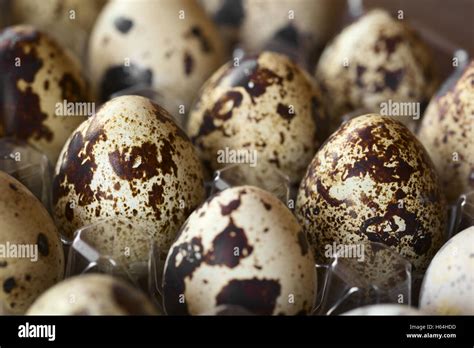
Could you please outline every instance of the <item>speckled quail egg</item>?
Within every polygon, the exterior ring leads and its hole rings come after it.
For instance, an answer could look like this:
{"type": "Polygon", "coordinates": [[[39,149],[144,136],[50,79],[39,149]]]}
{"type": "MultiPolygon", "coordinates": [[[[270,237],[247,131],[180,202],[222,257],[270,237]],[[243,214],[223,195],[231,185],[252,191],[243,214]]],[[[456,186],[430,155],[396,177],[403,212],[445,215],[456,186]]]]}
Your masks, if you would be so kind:
{"type": "Polygon", "coordinates": [[[3,87],[0,96],[0,119],[6,134],[29,142],[47,155],[51,162],[55,163],[60,151],[72,131],[82,122],[86,119],[90,107],[86,84],[81,72],[79,63],[64,49],[47,35],[29,26],[17,26],[7,28],[0,32],[0,81],[3,87]]]}
{"type": "Polygon", "coordinates": [[[313,256],[301,228],[289,209],[272,194],[252,186],[238,186],[220,192],[211,198],[191,214],[169,252],[165,266],[164,277],[164,304],[168,314],[197,314],[213,312],[219,305],[236,305],[259,315],[283,314],[287,315],[308,313],[312,309],[316,288],[316,275],[313,256]]]}
{"type": "Polygon", "coordinates": [[[335,129],[340,123],[341,115],[359,109],[367,109],[373,112],[395,117],[407,125],[413,125],[437,87],[437,80],[433,59],[429,50],[410,27],[406,23],[406,19],[395,19],[382,9],[371,11],[343,30],[325,49],[318,63],[315,74],[321,85],[332,121],[332,128],[335,129]],[[421,103],[419,104],[396,104],[403,103],[421,103]]]}
{"type": "Polygon", "coordinates": [[[13,23],[25,23],[33,25],[51,35],[60,42],[60,44],[74,51],[78,57],[82,57],[87,44],[87,38],[100,11],[106,2],[106,0],[44,0],[40,1],[34,0],[10,0],[10,21],[13,23]]]}
{"type": "Polygon", "coordinates": [[[28,310],[27,315],[158,315],[159,313],[157,309],[149,299],[139,290],[124,281],[106,274],[86,274],[67,279],[51,288],[38,298],[28,310]]]}
{"type": "MultiPolygon", "coordinates": [[[[104,100],[113,93],[137,85],[148,86],[176,100],[176,109],[181,105],[185,106],[185,112],[205,80],[224,62],[224,50],[218,31],[195,0],[167,0],[155,1],[141,0],[129,1],[119,0],[108,3],[98,18],[92,33],[89,48],[89,65],[94,85],[104,100]]],[[[168,110],[174,115],[175,110],[168,110]]]]}
{"type": "Polygon", "coordinates": [[[96,115],[88,119],[71,135],[62,152],[56,168],[53,186],[53,198],[54,212],[60,231],[70,237],[77,228],[99,221],[105,218],[115,217],[125,219],[135,226],[137,232],[123,233],[119,238],[126,238],[120,244],[128,244],[130,249],[146,250],[143,254],[147,256],[148,240],[138,232],[146,230],[165,256],[174,238],[177,231],[186,218],[204,198],[204,189],[201,165],[194,149],[186,134],[176,125],[166,111],[146,98],[138,96],[122,96],[114,99],[103,105],[96,115]]]}
{"type": "Polygon", "coordinates": [[[446,195],[451,202],[457,199],[461,194],[474,190],[474,59],[461,71],[461,75],[456,74],[446,82],[444,86],[431,101],[424,116],[419,133],[419,138],[430,155],[440,176],[446,195]]]}
{"type": "Polygon", "coordinates": [[[0,300],[4,305],[7,312],[15,314],[23,314],[39,295],[57,282],[62,279],[64,270],[64,255],[58,232],[53,221],[38,199],[19,182],[0,170],[0,300]]]}
{"type": "Polygon", "coordinates": [[[415,308],[406,305],[392,304],[376,304],[374,305],[370,305],[354,309],[341,315],[355,315],[359,316],[370,315],[384,315],[393,316],[416,315],[422,315],[424,314],[415,308]]]}
{"type": "Polygon", "coordinates": [[[302,70],[285,56],[270,52],[263,52],[257,56],[243,57],[236,66],[231,62],[219,69],[204,86],[191,112],[187,128],[188,133],[199,151],[202,159],[210,169],[216,170],[231,164],[231,157],[225,158],[221,153],[248,153],[247,160],[255,153],[256,161],[240,168],[245,183],[268,189],[273,186],[275,168],[288,176],[292,183],[299,182],[309,162],[324,138],[325,114],[320,102],[320,91],[302,70]]]}
{"type": "Polygon", "coordinates": [[[348,244],[353,245],[364,239],[381,243],[391,247],[412,263],[415,272],[423,272],[431,259],[442,244],[446,222],[446,208],[436,172],[430,159],[423,147],[407,128],[399,122],[390,118],[374,114],[369,114],[352,119],[345,123],[331,136],[314,157],[300,186],[296,204],[296,213],[305,230],[319,260],[324,263],[323,246],[334,243],[344,245],[348,244]]]}
{"type": "Polygon", "coordinates": [[[438,315],[474,315],[474,225],[464,230],[453,237],[440,249],[431,262],[425,275],[420,295],[420,308],[427,313],[438,315]]]}
{"type": "Polygon", "coordinates": [[[342,14],[345,1],[339,0],[281,0],[277,1],[259,0],[243,0],[242,5],[244,16],[240,32],[240,44],[246,51],[257,52],[266,48],[283,52],[295,56],[301,64],[306,64],[310,59],[315,60],[317,51],[321,49],[334,31],[342,14]]]}

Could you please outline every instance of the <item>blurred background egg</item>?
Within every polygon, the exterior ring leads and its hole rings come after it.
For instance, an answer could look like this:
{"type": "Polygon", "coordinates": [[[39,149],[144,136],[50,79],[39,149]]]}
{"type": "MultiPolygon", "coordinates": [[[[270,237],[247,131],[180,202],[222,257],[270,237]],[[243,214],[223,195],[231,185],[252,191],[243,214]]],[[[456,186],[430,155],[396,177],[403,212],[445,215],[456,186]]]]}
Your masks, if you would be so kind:
{"type": "Polygon", "coordinates": [[[151,301],[142,292],[131,285],[117,278],[103,274],[86,274],[64,280],[50,289],[37,299],[28,310],[27,315],[158,315],[159,313],[157,309],[151,301]]]}
{"type": "Polygon", "coordinates": [[[21,183],[5,173],[0,171],[0,302],[4,303],[7,312],[14,314],[23,314],[35,299],[47,289],[62,279],[64,271],[64,254],[58,232],[53,221],[46,210],[37,198],[25,187],[21,183]]]}
{"type": "Polygon", "coordinates": [[[474,190],[474,59],[465,68],[453,75],[433,98],[426,111],[419,131],[418,136],[430,155],[439,174],[446,196],[450,202],[454,202],[460,195],[474,190]]]}
{"type": "Polygon", "coordinates": [[[323,254],[324,246],[333,244],[352,245],[362,240],[369,240],[390,246],[413,264],[414,270],[418,274],[426,269],[430,261],[443,242],[446,222],[446,208],[436,172],[432,163],[424,148],[404,125],[393,119],[374,114],[370,114],[355,118],[343,124],[328,140],[314,157],[300,186],[296,204],[296,213],[306,232],[318,260],[323,262],[325,258],[323,254]]]}
{"type": "Polygon", "coordinates": [[[100,15],[94,27],[89,46],[89,66],[94,86],[104,101],[113,93],[135,86],[150,88],[173,100],[174,107],[168,111],[174,115],[186,113],[189,106],[202,84],[224,61],[224,50],[219,33],[196,0],[163,0],[159,1],[139,0],[134,1],[116,0],[108,3],[100,15]],[[185,110],[180,110],[180,105],[184,105],[185,110]]]}
{"type": "MultiPolygon", "coordinates": [[[[114,99],[103,105],[96,115],[84,122],[71,136],[64,148],[57,165],[53,185],[53,208],[59,230],[71,239],[76,229],[106,218],[124,218],[134,227],[119,236],[125,240],[119,243],[126,245],[131,249],[141,250],[140,254],[147,259],[150,245],[147,236],[143,236],[140,231],[146,231],[150,238],[156,242],[161,253],[165,256],[179,228],[186,218],[204,198],[204,191],[201,165],[193,147],[187,136],[174,122],[166,111],[146,98],[138,96],[123,96],[114,99]]],[[[104,235],[103,243],[108,243],[109,239],[104,235]]]]}
{"type": "Polygon", "coordinates": [[[358,316],[371,315],[382,316],[386,315],[391,316],[416,315],[422,315],[424,314],[415,308],[406,305],[392,304],[376,304],[374,305],[370,305],[354,309],[343,314],[344,315],[354,315],[358,316]]]}
{"type": "Polygon", "coordinates": [[[417,35],[408,25],[406,19],[396,19],[384,10],[377,9],[369,12],[345,28],[325,49],[318,63],[315,73],[316,78],[321,84],[323,93],[331,119],[332,130],[337,128],[344,114],[360,109],[366,109],[377,114],[385,111],[387,116],[394,116],[402,122],[413,127],[414,118],[419,118],[438,85],[436,71],[431,53],[417,35]],[[384,108],[381,103],[389,103],[409,102],[417,103],[420,108],[419,114],[416,116],[416,108],[396,109],[390,104],[384,108]]]}
{"type": "Polygon", "coordinates": [[[420,296],[420,308],[426,312],[435,315],[474,315],[474,225],[455,235],[440,249],[431,262],[424,279],[420,296]]]}
{"type": "Polygon", "coordinates": [[[204,163],[213,171],[231,164],[221,153],[240,152],[249,156],[242,156],[242,160],[256,159],[247,166],[242,166],[242,183],[254,185],[267,189],[275,186],[275,168],[290,178],[290,183],[297,184],[303,175],[315,152],[324,139],[326,119],[320,99],[320,91],[300,68],[284,55],[270,52],[264,52],[256,56],[245,57],[239,61],[238,67],[229,62],[216,72],[204,85],[194,106],[191,111],[187,131],[197,148],[204,163]]]}
{"type": "Polygon", "coordinates": [[[0,92],[0,122],[3,126],[5,135],[12,136],[30,143],[47,155],[50,161],[54,164],[65,142],[73,130],[86,119],[94,105],[90,103],[86,82],[82,74],[79,62],[45,33],[41,32],[30,26],[16,26],[7,28],[0,32],[0,81],[2,85],[0,92]]]}
{"type": "Polygon", "coordinates": [[[290,210],[272,194],[252,186],[242,186],[231,188],[216,194],[191,214],[169,252],[165,266],[164,277],[164,302],[167,313],[173,315],[212,313],[219,305],[236,305],[258,315],[282,315],[309,314],[314,303],[316,288],[316,274],[313,256],[301,228],[290,210]]]}
{"type": "Polygon", "coordinates": [[[61,45],[70,49],[80,58],[83,58],[87,43],[87,39],[97,16],[107,0],[43,0],[39,1],[35,0],[7,0],[9,3],[10,14],[9,16],[10,24],[29,24],[34,26],[54,37],[61,45]]]}
{"type": "Polygon", "coordinates": [[[242,48],[248,53],[257,53],[263,50],[272,50],[289,55],[304,66],[314,63],[318,54],[329,38],[334,32],[342,18],[345,2],[341,0],[280,0],[276,1],[262,0],[200,0],[204,7],[224,33],[229,43],[242,48]]]}

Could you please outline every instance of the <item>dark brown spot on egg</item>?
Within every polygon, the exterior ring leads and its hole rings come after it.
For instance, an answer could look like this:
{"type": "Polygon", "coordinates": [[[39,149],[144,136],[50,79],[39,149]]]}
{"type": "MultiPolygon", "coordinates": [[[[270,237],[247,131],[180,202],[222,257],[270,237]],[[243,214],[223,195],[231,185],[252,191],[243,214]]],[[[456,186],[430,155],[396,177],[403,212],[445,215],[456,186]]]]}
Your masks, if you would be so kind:
{"type": "Polygon", "coordinates": [[[387,69],[383,67],[379,67],[376,71],[382,73],[384,78],[384,86],[381,88],[383,89],[386,87],[392,90],[392,91],[396,91],[404,76],[405,72],[404,68],[397,69],[393,71],[387,69]]]}
{"type": "Polygon", "coordinates": [[[196,26],[193,26],[189,32],[186,35],[187,38],[193,38],[198,40],[200,45],[201,50],[206,53],[210,53],[213,49],[211,44],[207,37],[204,34],[200,27],[196,26]]]}
{"type": "Polygon", "coordinates": [[[136,179],[149,179],[159,174],[159,170],[160,166],[158,160],[158,153],[156,145],[150,142],[146,142],[139,146],[126,147],[121,150],[118,149],[109,154],[109,161],[116,175],[122,179],[129,181],[136,179]]]}
{"type": "Polygon", "coordinates": [[[39,233],[37,237],[37,240],[38,250],[42,256],[47,256],[49,255],[49,247],[48,238],[43,233],[39,233]]]}
{"type": "Polygon", "coordinates": [[[61,78],[58,84],[60,88],[61,92],[61,96],[63,100],[70,102],[74,102],[85,101],[86,97],[82,95],[82,89],[80,84],[73,75],[69,74],[70,73],[65,73],[61,78]]]}
{"type": "Polygon", "coordinates": [[[6,293],[10,293],[17,285],[15,280],[14,277],[10,277],[6,279],[3,284],[3,291],[6,293]]]}
{"type": "Polygon", "coordinates": [[[284,43],[285,44],[298,47],[299,43],[299,34],[297,28],[291,23],[286,26],[278,30],[274,36],[275,39],[284,43]]]}
{"type": "Polygon", "coordinates": [[[53,183],[53,204],[57,204],[59,199],[68,195],[70,191],[69,185],[73,186],[75,192],[78,196],[78,204],[84,206],[91,203],[95,197],[105,196],[98,192],[94,193],[90,186],[97,166],[93,152],[95,145],[99,142],[107,140],[104,128],[99,127],[89,126],[85,137],[79,132],[74,133],[68,147],[64,157],[62,160],[59,172],[55,177],[53,183]]]}
{"type": "Polygon", "coordinates": [[[218,129],[221,129],[221,126],[216,125],[216,120],[225,121],[231,118],[234,108],[238,108],[241,104],[243,98],[241,93],[237,91],[228,91],[219,98],[211,109],[206,111],[204,114],[203,121],[200,126],[198,133],[193,139],[194,140],[198,139],[199,137],[207,135],[218,129]]]}
{"type": "Polygon", "coordinates": [[[261,199],[262,200],[260,200],[264,207],[267,211],[270,211],[272,208],[271,204],[268,203],[261,199]]]}
{"type": "Polygon", "coordinates": [[[133,21],[125,17],[121,16],[119,17],[117,17],[114,21],[114,25],[117,30],[121,33],[123,34],[127,34],[131,29],[133,26],[133,21]]]}
{"type": "Polygon", "coordinates": [[[288,105],[285,105],[281,103],[278,103],[277,108],[277,113],[283,118],[288,121],[291,121],[293,117],[297,116],[296,115],[294,111],[292,112],[290,111],[292,111],[288,105]]]}
{"type": "Polygon", "coordinates": [[[135,86],[145,87],[144,88],[152,86],[153,77],[153,73],[151,69],[135,65],[131,62],[130,66],[119,65],[108,68],[102,79],[100,88],[101,100],[106,101],[112,94],[135,86]]]}
{"type": "Polygon", "coordinates": [[[48,91],[49,89],[49,80],[45,80],[43,84],[43,87],[45,91],[48,91]]]}
{"type": "Polygon", "coordinates": [[[204,257],[204,262],[210,265],[224,265],[230,268],[233,268],[237,266],[242,258],[249,256],[253,252],[253,247],[248,244],[248,240],[244,230],[235,225],[231,217],[229,223],[223,231],[214,238],[212,248],[204,257]]]}
{"type": "Polygon", "coordinates": [[[9,184],[10,189],[12,189],[14,191],[18,191],[18,189],[16,185],[12,183],[9,184]]]}
{"type": "Polygon", "coordinates": [[[221,214],[224,216],[229,215],[240,206],[241,202],[240,196],[239,198],[231,201],[227,204],[225,205],[221,205],[221,214]]]}
{"type": "Polygon", "coordinates": [[[194,61],[192,56],[188,51],[184,52],[184,70],[186,75],[188,76],[192,73],[194,65],[194,61]]]}
{"type": "Polygon", "coordinates": [[[154,183],[151,190],[148,194],[148,206],[152,208],[155,214],[155,218],[160,221],[161,217],[162,205],[164,202],[164,198],[163,194],[164,190],[162,185],[157,183],[154,183]]]}
{"type": "Polygon", "coordinates": [[[220,292],[216,297],[216,305],[222,305],[226,304],[231,305],[237,305],[259,315],[271,315],[275,308],[277,300],[281,292],[281,286],[278,280],[252,278],[247,280],[231,280],[220,292]]]}
{"type": "Polygon", "coordinates": [[[200,238],[194,236],[189,243],[187,242],[177,245],[170,250],[170,254],[167,261],[167,265],[164,274],[164,303],[167,313],[173,315],[189,315],[186,301],[182,302],[180,297],[185,293],[185,278],[191,278],[195,270],[199,267],[203,260],[203,247],[200,238]]]}
{"type": "Polygon", "coordinates": [[[0,263],[0,268],[4,268],[7,267],[8,264],[7,261],[1,260],[0,263]]]}
{"type": "Polygon", "coordinates": [[[243,7],[242,0],[223,0],[220,7],[216,13],[215,13],[213,18],[216,23],[224,26],[239,27],[243,20],[245,16],[245,12],[243,7]]]}

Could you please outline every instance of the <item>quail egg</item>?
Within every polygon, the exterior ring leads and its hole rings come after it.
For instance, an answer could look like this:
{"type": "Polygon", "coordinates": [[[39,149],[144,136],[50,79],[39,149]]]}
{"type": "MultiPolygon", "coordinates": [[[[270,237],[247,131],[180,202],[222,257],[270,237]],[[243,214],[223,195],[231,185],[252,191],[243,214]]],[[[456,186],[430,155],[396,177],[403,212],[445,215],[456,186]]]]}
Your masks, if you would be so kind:
{"type": "Polygon", "coordinates": [[[420,118],[421,113],[438,86],[432,54],[412,29],[406,24],[406,20],[393,18],[386,11],[377,9],[369,12],[343,30],[325,49],[318,63],[315,74],[321,85],[331,119],[332,129],[337,128],[343,115],[360,108],[394,117],[414,128],[415,120],[420,118]]]}
{"type": "Polygon", "coordinates": [[[420,308],[425,312],[436,315],[474,315],[474,225],[455,235],[440,249],[431,262],[425,276],[420,295],[420,308]]]}
{"type": "Polygon", "coordinates": [[[158,315],[159,313],[157,309],[149,299],[139,290],[119,279],[106,274],[86,274],[67,279],[51,288],[38,298],[28,310],[27,315],[158,315]]]}
{"type": "Polygon", "coordinates": [[[425,114],[418,134],[420,140],[426,148],[432,159],[438,172],[447,197],[450,202],[455,201],[461,194],[474,190],[474,68],[474,60],[472,60],[462,72],[460,76],[456,75],[449,79],[433,99],[429,105],[425,114]]]}
{"type": "Polygon", "coordinates": [[[37,198],[25,187],[15,179],[0,170],[0,300],[3,304],[6,312],[14,314],[23,314],[38,296],[47,289],[62,279],[64,270],[64,255],[58,232],[53,221],[46,210],[37,198]]]}
{"type": "Polygon", "coordinates": [[[270,52],[264,52],[256,56],[245,57],[239,61],[237,66],[232,63],[223,66],[206,82],[190,114],[187,130],[192,140],[197,147],[202,160],[210,169],[216,170],[233,163],[231,153],[242,155],[238,159],[250,165],[240,167],[244,184],[249,184],[268,189],[275,186],[275,169],[289,177],[291,183],[298,183],[315,152],[324,139],[325,123],[325,114],[321,105],[319,89],[302,70],[284,55],[270,52]],[[226,152],[230,156],[222,156],[226,152]]]}
{"type": "Polygon", "coordinates": [[[14,23],[27,23],[35,26],[51,35],[60,42],[60,44],[72,50],[78,57],[82,57],[85,48],[87,43],[87,38],[100,11],[106,2],[105,0],[44,0],[40,1],[32,0],[14,0],[10,2],[10,21],[14,23]]]}
{"type": "Polygon", "coordinates": [[[392,316],[417,315],[422,315],[424,314],[415,308],[406,305],[392,304],[377,304],[373,305],[370,305],[354,309],[341,315],[358,315],[356,316],[370,315],[385,316],[383,315],[392,316]]]}
{"type": "MultiPolygon", "coordinates": [[[[203,83],[224,61],[224,49],[218,31],[195,0],[163,0],[159,1],[139,0],[129,1],[119,0],[108,3],[98,18],[92,33],[89,46],[89,65],[93,81],[98,92],[104,100],[115,92],[137,85],[149,87],[175,100],[177,109],[184,105],[183,112],[187,113],[187,109],[203,83]]],[[[174,115],[176,110],[168,110],[174,115]]]]}
{"type": "Polygon", "coordinates": [[[306,232],[317,257],[323,263],[326,259],[323,254],[324,246],[334,244],[353,245],[365,240],[382,243],[394,249],[412,263],[415,272],[423,272],[432,258],[443,242],[446,222],[446,207],[434,166],[423,147],[407,128],[399,122],[390,118],[374,114],[369,114],[352,119],[345,123],[332,135],[314,157],[300,186],[296,204],[296,213],[306,232]]]}
{"type": "Polygon", "coordinates": [[[325,44],[334,31],[342,14],[344,6],[344,1],[338,0],[281,0],[277,1],[259,0],[243,0],[242,4],[244,16],[240,32],[240,38],[241,46],[246,50],[252,52],[258,52],[264,49],[274,49],[290,55],[294,54],[295,58],[305,66],[309,59],[315,60],[318,52],[325,44]]]}
{"type": "Polygon", "coordinates": [[[223,305],[239,306],[255,314],[262,315],[282,314],[287,315],[310,313],[313,305],[316,288],[316,274],[313,256],[301,228],[290,210],[272,194],[252,186],[240,186],[227,189],[215,195],[193,212],[182,228],[181,232],[171,248],[166,261],[164,275],[164,304],[168,314],[198,314],[215,312],[216,307],[223,305]]]}
{"type": "Polygon", "coordinates": [[[0,96],[0,121],[3,125],[5,135],[12,136],[29,142],[47,155],[51,162],[55,163],[60,151],[72,131],[85,120],[93,106],[89,101],[86,84],[81,72],[79,63],[51,38],[46,34],[39,31],[30,26],[16,26],[7,28],[0,32],[0,81],[3,87],[0,96]]]}
{"type": "MultiPolygon", "coordinates": [[[[165,256],[179,228],[186,218],[204,198],[203,176],[200,162],[188,137],[174,122],[166,111],[146,98],[138,96],[122,96],[114,99],[103,105],[96,115],[88,119],[71,135],[62,152],[56,168],[53,184],[53,200],[54,212],[59,230],[71,238],[75,230],[83,226],[97,222],[107,218],[120,218],[129,221],[132,226],[129,233],[121,233],[119,238],[126,238],[118,243],[128,245],[130,249],[149,250],[148,240],[139,231],[147,231],[165,256]]],[[[108,239],[104,239],[103,243],[108,243],[108,239]]]]}

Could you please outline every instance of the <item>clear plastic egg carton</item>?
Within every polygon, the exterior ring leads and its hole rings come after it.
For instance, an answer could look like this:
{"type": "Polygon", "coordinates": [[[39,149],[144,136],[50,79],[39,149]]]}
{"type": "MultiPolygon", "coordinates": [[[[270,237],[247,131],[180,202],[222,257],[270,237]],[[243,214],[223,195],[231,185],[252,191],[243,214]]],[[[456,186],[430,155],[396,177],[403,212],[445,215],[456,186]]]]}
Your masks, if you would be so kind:
{"type": "MultiPolygon", "coordinates": [[[[392,249],[379,243],[364,242],[358,257],[348,258],[336,252],[332,254],[328,263],[315,265],[318,282],[318,289],[311,315],[336,315],[364,305],[386,303],[416,305],[418,301],[418,290],[423,275],[413,275],[411,264],[392,249]]],[[[138,231],[149,244],[148,250],[133,250],[119,243],[121,233],[138,229],[125,220],[112,218],[78,229],[72,241],[62,235],[67,257],[65,277],[94,272],[110,274],[124,279],[146,292],[160,310],[164,313],[162,281],[165,260],[147,231],[138,231]],[[104,243],[97,243],[97,235],[111,240],[104,250],[104,243]]],[[[7,138],[1,138],[0,143],[0,169],[12,175],[30,189],[51,213],[51,187],[52,167],[46,156],[32,146],[7,138]]],[[[165,107],[173,116],[177,124],[184,128],[188,110],[183,109],[183,102],[172,98],[163,90],[151,89],[147,86],[137,85],[115,93],[112,97],[133,94],[145,96],[165,107]]],[[[445,241],[465,228],[474,225],[474,191],[462,195],[457,202],[449,207],[449,220],[445,241]]],[[[228,188],[247,184],[238,169],[246,164],[232,164],[215,172],[212,179],[206,182],[208,197],[228,188]]],[[[415,25],[429,43],[445,55],[459,62],[456,67],[450,67],[453,73],[462,68],[469,58],[465,50],[435,34],[428,28],[415,25]]],[[[276,170],[274,176],[279,184],[267,189],[293,210],[295,201],[296,191],[285,175],[276,170]]],[[[293,47],[281,41],[268,42],[269,48],[292,56],[306,68],[311,69],[304,61],[304,52],[295,52],[293,47]]],[[[348,1],[347,22],[353,21],[365,11],[362,1],[348,1]]],[[[221,306],[217,311],[223,315],[252,315],[252,311],[236,306],[221,306]]],[[[237,46],[232,54],[235,59],[251,53],[237,46]]],[[[342,117],[344,122],[369,110],[358,110],[342,117]]],[[[0,302],[0,315],[3,306],[0,302]]]]}

